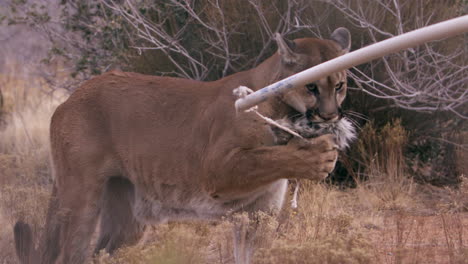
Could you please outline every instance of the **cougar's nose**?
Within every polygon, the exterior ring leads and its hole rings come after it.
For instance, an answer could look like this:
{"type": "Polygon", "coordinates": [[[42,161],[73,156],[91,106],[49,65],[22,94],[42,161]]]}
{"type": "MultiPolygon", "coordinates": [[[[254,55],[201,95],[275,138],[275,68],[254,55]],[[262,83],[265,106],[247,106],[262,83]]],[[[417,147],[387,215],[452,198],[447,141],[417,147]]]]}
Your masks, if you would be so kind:
{"type": "Polygon", "coordinates": [[[335,121],[339,116],[337,112],[332,112],[328,113],[319,113],[319,117],[323,119],[325,121],[335,121]]]}

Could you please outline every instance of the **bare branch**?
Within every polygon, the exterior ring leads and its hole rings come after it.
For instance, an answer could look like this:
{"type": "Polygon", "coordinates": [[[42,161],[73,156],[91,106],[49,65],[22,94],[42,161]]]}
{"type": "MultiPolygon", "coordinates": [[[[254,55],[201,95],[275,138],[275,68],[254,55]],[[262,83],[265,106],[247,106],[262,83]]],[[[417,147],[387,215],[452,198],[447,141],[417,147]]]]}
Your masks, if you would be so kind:
{"type": "MultiPolygon", "coordinates": [[[[411,110],[428,112],[439,111],[449,111],[462,118],[467,118],[466,105],[468,101],[467,89],[468,83],[468,67],[464,48],[467,43],[451,44],[450,48],[436,41],[411,49],[387,56],[368,64],[368,68],[361,70],[354,68],[351,77],[359,84],[362,91],[374,97],[392,100],[399,107],[411,110]]],[[[410,30],[434,23],[435,12],[425,13],[424,1],[416,0],[381,0],[369,1],[331,0],[328,2],[338,9],[352,24],[365,30],[369,39],[375,43],[387,37],[398,35],[410,30]]]]}

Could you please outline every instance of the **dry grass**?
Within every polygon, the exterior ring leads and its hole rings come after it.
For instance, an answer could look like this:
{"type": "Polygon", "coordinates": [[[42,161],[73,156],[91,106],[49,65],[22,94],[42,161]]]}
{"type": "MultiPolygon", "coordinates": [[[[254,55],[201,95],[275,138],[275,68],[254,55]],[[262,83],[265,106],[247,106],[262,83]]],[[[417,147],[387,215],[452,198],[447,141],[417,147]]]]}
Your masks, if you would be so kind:
{"type": "MultiPolygon", "coordinates": [[[[303,182],[299,198],[299,209],[293,210],[287,205],[278,220],[262,214],[258,240],[259,246],[254,257],[255,263],[464,263],[468,259],[467,236],[468,181],[464,181],[457,189],[446,189],[414,184],[407,175],[402,150],[407,135],[397,120],[378,132],[370,125],[363,128],[361,139],[356,146],[362,154],[361,160],[365,164],[358,173],[366,176],[367,180],[359,182],[357,188],[344,190],[321,184],[303,182]]],[[[10,75],[2,75],[0,80],[6,102],[6,126],[0,130],[0,226],[0,263],[16,263],[11,228],[16,220],[23,219],[33,224],[36,233],[41,231],[51,180],[48,153],[48,126],[51,113],[63,97],[50,96],[38,91],[48,89],[38,80],[26,80],[10,75]]],[[[231,234],[232,222],[222,221],[217,223],[171,223],[149,228],[144,238],[138,245],[122,249],[112,256],[102,253],[94,261],[99,263],[233,263],[231,234]]]]}
{"type": "Polygon", "coordinates": [[[11,67],[11,72],[0,75],[0,85],[4,99],[4,108],[0,118],[3,124],[0,128],[0,226],[0,263],[15,263],[15,258],[12,241],[12,225],[16,220],[21,219],[31,223],[34,228],[33,232],[38,233],[43,225],[46,206],[48,200],[51,177],[49,162],[48,130],[50,117],[54,110],[64,97],[49,91],[48,86],[37,79],[31,78],[26,80],[14,73],[22,71],[18,65],[11,67]]]}

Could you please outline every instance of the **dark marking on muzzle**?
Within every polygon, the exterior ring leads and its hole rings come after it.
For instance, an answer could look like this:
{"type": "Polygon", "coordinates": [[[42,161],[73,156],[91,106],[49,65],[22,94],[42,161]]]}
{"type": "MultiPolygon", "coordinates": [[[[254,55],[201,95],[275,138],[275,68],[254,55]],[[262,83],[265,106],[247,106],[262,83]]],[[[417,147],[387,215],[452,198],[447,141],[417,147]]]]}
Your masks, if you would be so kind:
{"type": "Polygon", "coordinates": [[[338,117],[338,120],[342,118],[343,116],[343,112],[340,106],[336,111],[337,112],[327,113],[321,113],[318,108],[312,109],[308,109],[305,114],[306,118],[310,120],[314,117],[318,117],[323,120],[326,121],[328,121],[336,117],[338,117]]]}

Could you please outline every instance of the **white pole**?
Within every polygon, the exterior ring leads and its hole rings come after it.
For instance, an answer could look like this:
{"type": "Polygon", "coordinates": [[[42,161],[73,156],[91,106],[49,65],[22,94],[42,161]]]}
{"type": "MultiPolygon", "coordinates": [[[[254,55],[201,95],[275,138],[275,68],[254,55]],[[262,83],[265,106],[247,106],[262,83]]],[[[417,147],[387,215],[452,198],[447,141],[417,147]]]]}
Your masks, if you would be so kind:
{"type": "Polygon", "coordinates": [[[305,85],[308,83],[316,81],[335,72],[341,71],[386,55],[424,43],[429,41],[441,39],[457,35],[468,31],[468,15],[465,15],[406,33],[368,46],[328,61],[303,71],[265,87],[243,98],[236,100],[235,104],[236,110],[244,110],[252,107],[264,101],[273,96],[278,95],[286,90],[305,85]]]}

